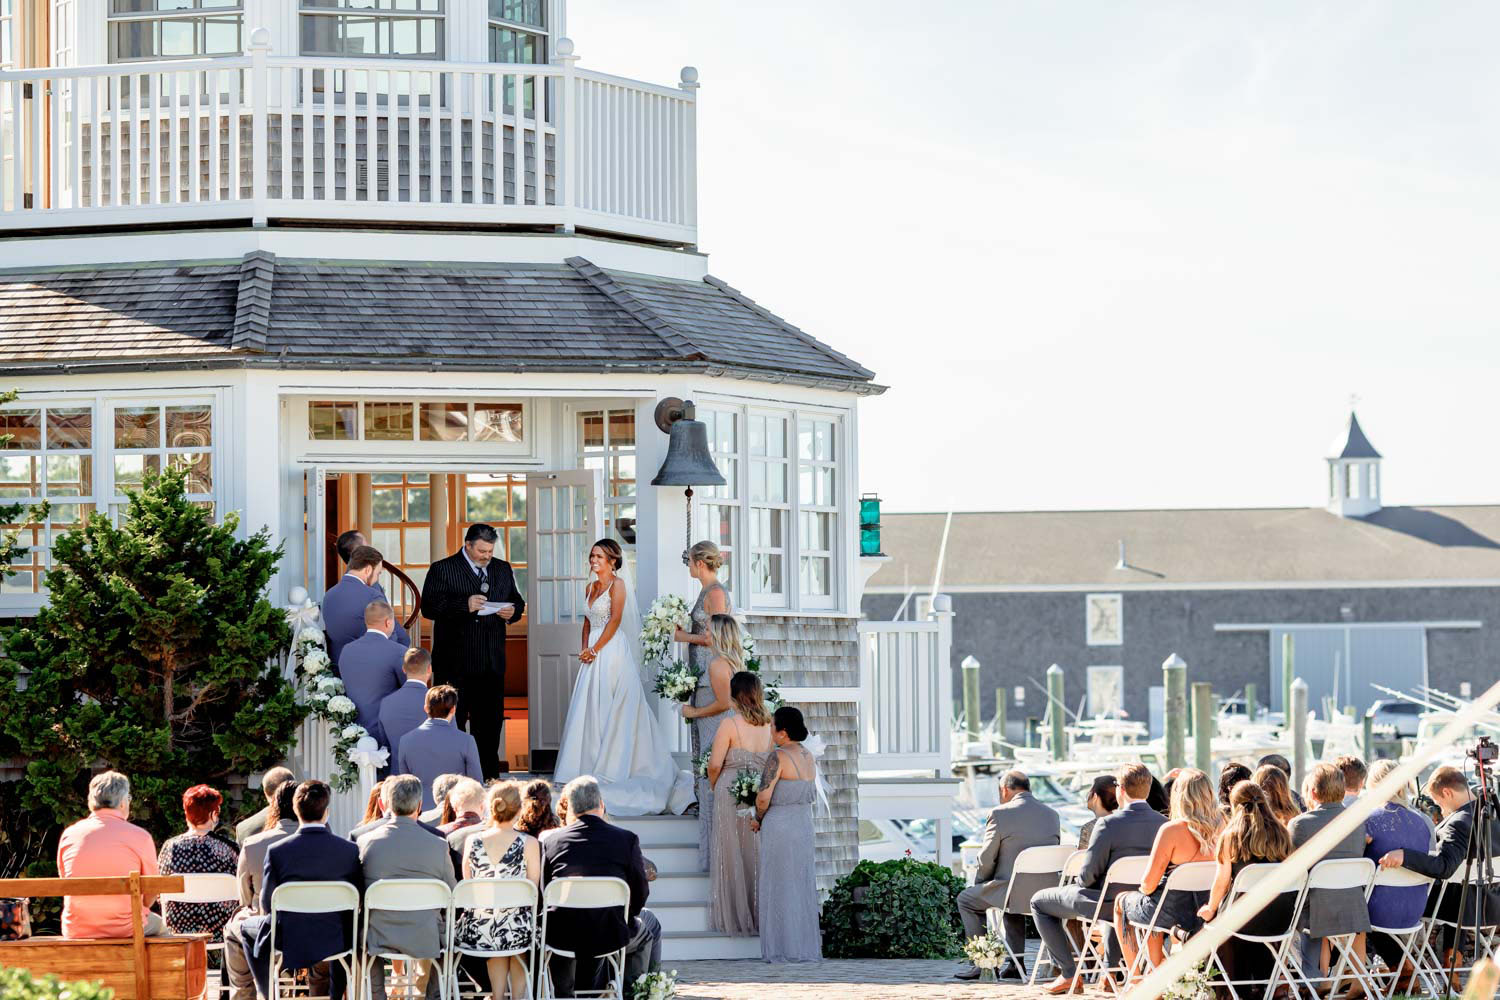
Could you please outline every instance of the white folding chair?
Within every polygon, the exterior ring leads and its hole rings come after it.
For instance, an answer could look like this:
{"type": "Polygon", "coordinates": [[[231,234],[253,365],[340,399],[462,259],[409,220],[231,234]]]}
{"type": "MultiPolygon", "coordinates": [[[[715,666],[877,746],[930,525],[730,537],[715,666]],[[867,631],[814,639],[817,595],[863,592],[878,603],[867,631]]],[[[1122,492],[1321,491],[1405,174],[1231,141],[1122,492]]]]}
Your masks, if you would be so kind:
{"type": "MultiPolygon", "coordinates": [[[[1295,994],[1298,978],[1288,966],[1290,948],[1298,933],[1299,919],[1306,894],[1306,877],[1294,888],[1284,892],[1295,892],[1295,898],[1286,928],[1274,934],[1254,934],[1237,931],[1231,937],[1265,946],[1272,954],[1272,972],[1266,981],[1264,996],[1273,996],[1276,985],[1284,981],[1295,994]]],[[[1261,863],[1244,866],[1236,877],[1222,905],[1226,907],[1235,899],[1277,872],[1281,865],[1273,863],[1261,863]]],[[[1210,953],[1205,964],[1205,974],[1217,971],[1235,1000],[1241,1000],[1234,984],[1257,985],[1262,981],[1241,978],[1233,980],[1215,950],[1210,953]]]]}
{"type": "MultiPolygon", "coordinates": [[[[1087,856],[1086,851],[1074,849],[1070,851],[1059,873],[1058,886],[1065,885],[1077,879],[1080,875],[1087,856]]],[[[1044,961],[1050,964],[1051,957],[1044,940],[1039,947],[1038,954],[1028,978],[1028,985],[1035,985],[1038,970],[1044,961]]]]}
{"type": "MultiPolygon", "coordinates": [[[[271,900],[270,965],[271,1000],[281,1000],[281,953],[277,945],[279,915],[286,913],[349,913],[352,921],[357,920],[360,907],[359,891],[350,883],[339,881],[308,881],[282,884],[273,891],[271,900]]],[[[331,964],[337,964],[344,969],[350,992],[358,994],[357,961],[355,947],[351,941],[351,948],[325,958],[331,964]]]]}
{"type": "MultiPolygon", "coordinates": [[[[1418,917],[1412,925],[1403,927],[1389,927],[1377,925],[1372,916],[1371,934],[1382,933],[1394,939],[1401,946],[1401,956],[1389,971],[1390,982],[1385,992],[1387,998],[1394,996],[1401,969],[1408,964],[1413,967],[1417,981],[1429,992],[1435,995],[1441,992],[1441,974],[1427,962],[1423,953],[1425,924],[1421,917],[1421,911],[1425,907],[1434,879],[1403,868],[1383,868],[1377,870],[1372,890],[1383,888],[1422,888],[1422,905],[1417,907],[1418,917]]],[[[1372,973],[1371,978],[1378,986],[1381,974],[1372,973]]]]}
{"type": "Polygon", "coordinates": [[[1016,897],[1014,891],[1018,875],[1051,875],[1059,879],[1068,859],[1076,851],[1066,846],[1037,846],[1023,849],[1015,858],[1008,879],[1005,897],[1000,907],[989,907],[986,912],[987,929],[997,934],[1004,933],[1001,918],[1005,913],[1029,914],[1029,898],[1021,899],[1016,897]]]}
{"type": "MultiPolygon", "coordinates": [[[[1363,896],[1366,908],[1370,890],[1374,882],[1376,869],[1372,859],[1362,858],[1329,859],[1314,864],[1308,873],[1303,907],[1308,908],[1314,892],[1357,888],[1363,896]]],[[[1336,949],[1340,957],[1336,965],[1331,966],[1327,979],[1337,988],[1347,970],[1371,1000],[1376,1000],[1376,987],[1370,977],[1368,965],[1355,951],[1353,945],[1359,932],[1326,935],[1331,956],[1336,949]]],[[[1313,991],[1313,980],[1321,981],[1321,977],[1307,975],[1304,968],[1301,979],[1313,991]]]]}
{"type": "Polygon", "coordinates": [[[1476,863],[1471,873],[1468,865],[1461,862],[1456,871],[1440,884],[1437,897],[1424,921],[1426,927],[1423,939],[1422,952],[1432,967],[1440,970],[1438,981],[1441,986],[1449,974],[1449,963],[1443,960],[1439,934],[1450,929],[1454,935],[1454,948],[1458,955],[1458,960],[1453,967],[1454,974],[1466,975],[1482,957],[1495,957],[1497,934],[1500,928],[1494,921],[1496,915],[1486,914],[1492,922],[1480,925],[1477,940],[1472,941],[1470,951],[1463,948],[1464,936],[1475,933],[1474,921],[1464,917],[1474,912],[1470,906],[1478,906],[1473,885],[1465,896],[1464,889],[1466,876],[1479,877],[1479,868],[1476,863]],[[1444,901],[1449,898],[1456,900],[1464,897],[1463,910],[1451,919],[1441,916],[1444,901]]]}
{"type": "MultiPolygon", "coordinates": [[[[405,973],[399,987],[410,996],[418,1000],[424,995],[417,987],[419,962],[429,961],[433,964],[429,975],[438,977],[439,993],[442,1000],[448,1000],[447,951],[432,957],[413,956],[395,951],[370,952],[368,943],[372,914],[379,912],[409,912],[434,911],[434,921],[443,932],[447,930],[450,911],[451,893],[446,883],[439,879],[403,878],[379,880],[367,887],[364,895],[363,926],[359,941],[365,949],[358,958],[363,996],[372,997],[372,974],[374,963],[388,960],[405,962],[405,973]]],[[[386,978],[388,995],[393,987],[392,978],[386,978]]]]}
{"type": "Polygon", "coordinates": [[[1111,892],[1117,887],[1119,892],[1141,885],[1151,860],[1147,854],[1116,859],[1107,870],[1093,916],[1083,923],[1083,943],[1077,965],[1077,975],[1082,976],[1094,971],[1102,976],[1117,970],[1108,964],[1104,943],[1113,923],[1113,903],[1111,892]]]}
{"type": "MultiPolygon", "coordinates": [[[[163,904],[163,915],[167,912],[166,903],[215,903],[232,902],[239,906],[239,886],[237,876],[231,873],[183,873],[184,891],[177,893],[164,893],[159,897],[163,904]]],[[[222,939],[217,943],[208,943],[206,952],[220,952],[221,970],[224,960],[224,945],[222,939]]],[[[218,989],[222,995],[225,972],[221,971],[218,989]]],[[[214,989],[211,981],[209,989],[214,989]]]]}
{"type": "MultiPolygon", "coordinates": [[[[557,879],[548,883],[543,894],[539,984],[541,1000],[553,1000],[557,996],[550,975],[550,959],[553,955],[576,960],[578,956],[573,952],[553,947],[547,940],[547,924],[554,911],[561,908],[578,909],[602,909],[621,907],[623,917],[628,914],[630,895],[628,886],[622,879],[610,877],[571,877],[557,879]]],[[[622,946],[617,950],[604,954],[592,956],[606,963],[612,972],[611,988],[602,990],[574,990],[574,996],[591,996],[625,998],[624,969],[628,947],[622,946]]]]}
{"type": "Polygon", "coordinates": [[[1165,934],[1173,928],[1161,924],[1161,914],[1171,893],[1188,893],[1211,892],[1217,871],[1217,863],[1210,861],[1184,863],[1177,866],[1167,876],[1161,902],[1156,908],[1148,924],[1143,925],[1127,919],[1127,925],[1134,933],[1137,945],[1136,957],[1127,970],[1127,976],[1143,971],[1147,952],[1147,941],[1152,934],[1165,934]]]}
{"type": "MultiPolygon", "coordinates": [[[[472,990],[466,994],[461,985],[459,963],[462,956],[482,958],[523,957],[526,962],[526,997],[534,997],[537,985],[532,966],[536,941],[536,913],[539,897],[537,886],[526,878],[464,879],[453,888],[447,937],[449,954],[447,970],[450,1000],[461,1000],[466,996],[490,995],[471,982],[472,990]],[[456,936],[458,912],[476,909],[491,910],[522,909],[532,913],[533,941],[521,948],[501,951],[482,950],[459,947],[456,936]]],[[[491,984],[494,989],[503,991],[503,985],[491,984]]]]}

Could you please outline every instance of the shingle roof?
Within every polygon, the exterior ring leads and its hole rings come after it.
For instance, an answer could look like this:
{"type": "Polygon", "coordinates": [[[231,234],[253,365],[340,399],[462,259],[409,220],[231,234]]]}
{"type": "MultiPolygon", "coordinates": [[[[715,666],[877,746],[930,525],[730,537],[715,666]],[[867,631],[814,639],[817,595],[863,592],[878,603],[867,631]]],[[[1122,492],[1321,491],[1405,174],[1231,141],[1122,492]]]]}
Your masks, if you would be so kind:
{"type": "MultiPolygon", "coordinates": [[[[1500,580],[1500,506],[1458,506],[1450,507],[1388,507],[1364,518],[1346,518],[1318,509],[1238,509],[955,513],[952,521],[942,575],[942,587],[1025,589],[1079,586],[1201,586],[1281,583],[1500,580]],[[1127,569],[1116,569],[1121,541],[1125,543],[1127,569]]],[[[871,582],[876,589],[908,585],[930,588],[947,515],[886,513],[882,515],[882,549],[893,558],[871,582]]]]}
{"type": "Polygon", "coordinates": [[[693,369],[772,381],[793,380],[861,392],[878,392],[873,373],[773,315],[718,280],[685,281],[606,271],[579,257],[557,265],[476,265],[292,260],[257,250],[240,261],[0,274],[0,371],[19,373],[85,364],[124,367],[142,364],[330,366],[400,365],[547,370],[693,369]]]}
{"type": "Polygon", "coordinates": [[[1351,410],[1346,431],[1333,441],[1329,458],[1337,459],[1378,459],[1382,456],[1372,445],[1363,431],[1354,412],[1351,410]]]}

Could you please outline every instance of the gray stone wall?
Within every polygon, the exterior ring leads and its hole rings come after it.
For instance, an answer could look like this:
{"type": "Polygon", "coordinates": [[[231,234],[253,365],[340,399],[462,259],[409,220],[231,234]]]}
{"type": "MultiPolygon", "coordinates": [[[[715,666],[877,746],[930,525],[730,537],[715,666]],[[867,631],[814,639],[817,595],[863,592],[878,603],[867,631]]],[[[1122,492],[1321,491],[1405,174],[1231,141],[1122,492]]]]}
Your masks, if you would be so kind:
{"type": "MultiPolygon", "coordinates": [[[[1495,627],[1500,607],[1500,587],[1396,587],[1337,589],[1123,591],[1123,645],[1091,647],[1085,643],[1085,592],[988,593],[954,594],[952,657],[955,698],[962,697],[958,663],[971,654],[981,662],[981,693],[984,718],[993,714],[995,688],[1023,686],[1028,690],[1025,711],[1009,708],[1010,719],[1042,714],[1044,696],[1030,681],[1043,685],[1046,668],[1054,662],[1065,668],[1067,704],[1075,708],[1086,692],[1085,666],[1118,664],[1125,669],[1125,710],[1142,722],[1149,718],[1149,687],[1162,685],[1161,661],[1175,651],[1188,663],[1190,681],[1210,681],[1217,694],[1227,697],[1251,682],[1259,684],[1261,704],[1267,702],[1270,680],[1270,653],[1268,632],[1215,632],[1216,623],[1342,623],[1344,606],[1350,610],[1349,623],[1480,620],[1481,629],[1427,631],[1428,674],[1431,685],[1456,692],[1462,680],[1473,682],[1475,694],[1500,675],[1500,631],[1495,627]]],[[[901,595],[866,595],[862,607],[870,620],[887,620],[901,602],[901,595]]]]}
{"type": "MultiPolygon", "coordinates": [[[[858,825],[858,702],[788,702],[802,710],[810,732],[821,735],[827,747],[820,764],[830,786],[830,816],[815,811],[817,885],[820,891],[830,891],[837,879],[852,870],[859,860],[858,825]]],[[[858,685],[858,619],[852,618],[797,617],[748,615],[747,627],[755,639],[763,670],[778,679],[783,687],[853,687],[858,685]]]]}

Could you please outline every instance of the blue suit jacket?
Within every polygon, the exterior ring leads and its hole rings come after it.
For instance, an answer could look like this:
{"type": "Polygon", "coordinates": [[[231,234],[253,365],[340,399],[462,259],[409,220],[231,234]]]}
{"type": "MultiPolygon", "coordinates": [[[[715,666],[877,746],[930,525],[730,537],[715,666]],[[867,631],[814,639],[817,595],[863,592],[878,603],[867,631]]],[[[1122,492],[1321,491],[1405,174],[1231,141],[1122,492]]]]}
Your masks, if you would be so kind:
{"type": "Polygon", "coordinates": [[[433,781],[441,775],[452,773],[461,774],[483,782],[476,742],[472,736],[456,727],[451,720],[428,718],[421,726],[403,736],[397,749],[394,774],[414,774],[422,780],[424,809],[434,808],[431,788],[433,781]]]}
{"type": "MultiPolygon", "coordinates": [[[[388,600],[382,586],[367,586],[351,574],[345,574],[337,584],[325,592],[320,608],[325,628],[330,658],[337,664],[343,646],[365,634],[367,627],[365,623],[365,608],[374,600],[388,600]]],[[[409,637],[398,619],[392,639],[404,648],[410,645],[409,637]]]]}
{"type": "MultiPolygon", "coordinates": [[[[346,881],[362,891],[364,886],[358,846],[330,832],[326,827],[304,827],[272,845],[266,854],[260,901],[262,916],[246,919],[243,933],[249,945],[249,960],[264,995],[270,995],[267,989],[270,952],[272,894],[280,884],[308,881],[346,881]]],[[[349,948],[354,936],[350,915],[284,913],[278,916],[277,946],[283,955],[283,968],[304,968],[349,948]]]]}
{"type": "Polygon", "coordinates": [[[391,745],[380,724],[379,713],[382,700],[406,683],[402,664],[405,647],[375,631],[368,631],[362,636],[345,644],[339,656],[337,667],[347,695],[356,705],[358,723],[383,746],[391,745]]]}
{"type": "Polygon", "coordinates": [[[419,727],[427,718],[425,710],[425,699],[428,687],[420,681],[407,679],[402,686],[382,699],[378,712],[378,720],[391,751],[393,764],[402,737],[419,727]]]}

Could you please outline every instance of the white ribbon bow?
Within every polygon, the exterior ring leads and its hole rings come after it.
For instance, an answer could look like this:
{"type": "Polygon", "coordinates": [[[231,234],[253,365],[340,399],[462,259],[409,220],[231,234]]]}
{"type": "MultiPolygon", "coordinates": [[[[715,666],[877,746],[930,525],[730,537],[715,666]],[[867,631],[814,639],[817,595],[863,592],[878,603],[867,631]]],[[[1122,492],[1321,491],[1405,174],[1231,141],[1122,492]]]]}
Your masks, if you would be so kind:
{"type": "MultiPolygon", "coordinates": [[[[825,815],[831,816],[831,807],[829,799],[830,789],[820,765],[816,770],[816,789],[819,803],[825,815]]],[[[816,761],[820,761],[826,749],[826,742],[818,734],[812,734],[802,741],[802,746],[816,761]]]]}

